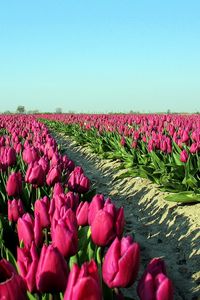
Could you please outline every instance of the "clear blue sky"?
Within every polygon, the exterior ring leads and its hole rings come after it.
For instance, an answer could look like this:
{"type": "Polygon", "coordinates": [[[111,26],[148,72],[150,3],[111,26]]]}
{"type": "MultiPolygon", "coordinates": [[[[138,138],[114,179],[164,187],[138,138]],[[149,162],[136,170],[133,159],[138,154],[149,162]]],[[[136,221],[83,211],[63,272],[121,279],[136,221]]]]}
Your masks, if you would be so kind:
{"type": "Polygon", "coordinates": [[[0,111],[10,110],[14,111],[18,105],[24,105],[27,109],[38,109],[42,111],[55,111],[55,107],[60,107],[65,111],[72,110],[78,112],[98,112],[140,110],[141,112],[164,111],[168,109],[175,111],[200,111],[200,1],[170,0],[166,1],[142,0],[81,0],[77,1],[57,0],[9,0],[0,2],[0,111]]]}

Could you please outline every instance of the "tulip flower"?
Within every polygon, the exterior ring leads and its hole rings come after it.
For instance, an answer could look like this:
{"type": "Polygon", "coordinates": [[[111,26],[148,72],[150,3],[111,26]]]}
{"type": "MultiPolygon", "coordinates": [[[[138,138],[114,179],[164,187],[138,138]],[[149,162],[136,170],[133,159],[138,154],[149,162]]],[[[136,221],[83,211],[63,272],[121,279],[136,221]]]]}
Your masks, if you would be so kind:
{"type": "Polygon", "coordinates": [[[35,201],[34,208],[34,213],[39,215],[42,228],[45,228],[49,226],[50,224],[50,219],[48,211],[49,213],[50,202],[47,196],[44,196],[43,199],[39,199],[35,201]]]}
{"type": "Polygon", "coordinates": [[[12,222],[17,222],[18,218],[22,216],[24,213],[23,203],[22,203],[21,199],[15,199],[13,200],[8,200],[8,220],[12,222]]]}
{"type": "Polygon", "coordinates": [[[76,216],[78,225],[80,226],[84,226],[88,225],[88,216],[89,204],[86,200],[85,202],[80,202],[80,203],[76,211],[76,216]]]}
{"type": "Polygon", "coordinates": [[[112,204],[110,199],[107,199],[105,203],[104,207],[97,212],[91,225],[91,236],[94,243],[99,246],[105,246],[112,242],[116,236],[121,237],[124,227],[124,212],[123,208],[118,209],[112,204]]]}
{"type": "Polygon", "coordinates": [[[76,167],[71,173],[68,182],[68,188],[72,191],[77,192],[81,194],[88,192],[88,191],[90,187],[90,182],[88,178],[89,177],[86,177],[82,171],[82,169],[80,170],[76,167]]]}
{"type": "Polygon", "coordinates": [[[47,174],[49,170],[49,162],[47,158],[43,157],[42,157],[38,160],[38,164],[41,165],[43,170],[45,174],[47,174]]]}
{"type": "Polygon", "coordinates": [[[62,158],[63,165],[64,169],[70,170],[68,171],[71,172],[74,170],[75,166],[74,162],[71,160],[65,155],[63,155],[62,158]]]}
{"type": "Polygon", "coordinates": [[[61,171],[59,167],[57,166],[53,167],[49,170],[49,171],[46,177],[46,181],[47,185],[52,186],[54,186],[55,183],[60,181],[61,179],[61,171]]]}
{"type": "Polygon", "coordinates": [[[30,249],[22,248],[17,247],[17,263],[19,267],[20,273],[21,277],[22,276],[26,283],[28,289],[31,293],[37,291],[36,286],[36,273],[38,265],[39,258],[38,256],[36,247],[34,243],[32,241],[31,247],[30,249]]]}
{"type": "Polygon", "coordinates": [[[75,254],[78,250],[78,236],[76,218],[72,210],[68,209],[63,218],[58,220],[59,221],[53,220],[52,221],[51,233],[52,239],[52,244],[56,247],[57,247],[61,254],[66,258],[67,258],[75,254]],[[54,224],[55,221],[55,226],[54,224]]]}
{"type": "Polygon", "coordinates": [[[89,225],[91,225],[95,217],[97,212],[101,209],[103,208],[104,204],[104,198],[103,194],[96,194],[92,199],[92,200],[89,206],[88,217],[88,221],[89,225]]]}
{"type": "Polygon", "coordinates": [[[186,163],[188,159],[188,154],[186,150],[182,150],[180,154],[180,161],[184,163],[186,163]]]}
{"type": "Polygon", "coordinates": [[[12,166],[15,165],[16,161],[16,152],[14,148],[10,147],[9,147],[7,151],[7,155],[6,162],[8,166],[12,166]]]}
{"type": "Polygon", "coordinates": [[[110,288],[121,287],[128,287],[132,285],[135,280],[138,273],[139,268],[140,252],[140,248],[138,243],[134,243],[132,238],[130,236],[124,237],[120,240],[116,237],[110,247],[109,247],[104,259],[102,269],[103,278],[105,282],[110,288]]]}
{"type": "Polygon", "coordinates": [[[100,300],[102,299],[100,283],[97,266],[94,260],[93,260],[89,262],[85,262],[80,269],[77,264],[74,264],[74,265],[70,273],[68,281],[66,290],[64,296],[64,300],[100,300]]]}
{"type": "Polygon", "coordinates": [[[23,147],[21,143],[18,143],[15,148],[17,154],[18,154],[22,151],[23,147]]]}
{"type": "Polygon", "coordinates": [[[64,190],[61,182],[56,182],[58,183],[55,183],[53,190],[53,197],[54,197],[63,193],[64,193],[64,190]]]}
{"type": "Polygon", "coordinates": [[[189,134],[185,129],[181,137],[181,139],[183,143],[187,143],[190,139],[189,134]]]}
{"type": "Polygon", "coordinates": [[[190,153],[194,153],[193,154],[198,152],[198,144],[196,143],[192,143],[190,149],[190,153]]]}
{"type": "Polygon", "coordinates": [[[48,245],[43,245],[42,250],[40,256],[39,262],[36,275],[36,284],[37,288],[41,293],[45,293],[64,292],[64,291],[66,287],[68,276],[68,267],[64,259],[64,258],[57,248],[52,245],[46,246],[48,245]]]}
{"type": "Polygon", "coordinates": [[[6,190],[9,197],[10,196],[16,197],[20,195],[22,191],[22,177],[20,172],[13,172],[8,178],[6,186],[6,190]]]}
{"type": "Polygon", "coordinates": [[[31,247],[32,241],[35,241],[36,245],[37,246],[41,245],[43,236],[42,233],[42,229],[39,216],[37,213],[35,216],[35,221],[29,213],[27,213],[22,216],[22,217],[18,219],[17,224],[17,230],[19,242],[23,242],[24,247],[29,249],[31,247]]]}
{"type": "Polygon", "coordinates": [[[0,280],[0,299],[11,300],[17,300],[15,299],[25,300],[27,299],[26,288],[23,278],[19,275],[17,273],[13,266],[7,261],[5,259],[1,259],[3,260],[0,260],[0,275],[1,273],[0,280]]]}
{"type": "Polygon", "coordinates": [[[137,289],[138,296],[139,296],[141,300],[162,300],[164,299],[169,300],[173,300],[173,288],[171,280],[166,276],[166,269],[165,264],[163,260],[159,258],[155,258],[151,260],[143,274],[139,282],[137,289]]]}
{"type": "MultiPolygon", "coordinates": [[[[36,148],[28,146],[29,147],[26,147],[23,151],[22,155],[24,162],[26,162],[28,164],[33,163],[37,161],[38,161],[39,157],[38,150],[37,152],[36,148]]],[[[24,146],[25,148],[25,145],[24,146]]]]}
{"type": "Polygon", "coordinates": [[[45,174],[43,169],[41,165],[40,165],[36,162],[34,163],[30,163],[26,173],[25,180],[28,183],[30,183],[36,186],[36,187],[41,186],[44,184],[45,180],[45,174]]]}

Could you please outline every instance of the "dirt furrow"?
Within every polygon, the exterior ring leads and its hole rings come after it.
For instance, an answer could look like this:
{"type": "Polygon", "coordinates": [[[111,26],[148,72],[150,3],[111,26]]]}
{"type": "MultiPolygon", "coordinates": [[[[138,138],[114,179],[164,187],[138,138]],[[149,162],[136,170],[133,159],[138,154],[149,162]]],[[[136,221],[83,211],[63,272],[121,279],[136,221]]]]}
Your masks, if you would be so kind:
{"type": "MultiPolygon", "coordinates": [[[[125,211],[126,223],[125,234],[133,234],[136,241],[140,243],[141,247],[141,262],[140,275],[151,258],[156,257],[162,257],[166,261],[168,274],[175,286],[175,300],[183,299],[186,300],[197,300],[200,295],[200,220],[200,204],[185,206],[181,206],[173,203],[169,203],[163,200],[165,193],[160,191],[156,185],[151,183],[145,179],[137,178],[115,179],[122,171],[116,171],[116,167],[119,166],[120,162],[100,159],[86,147],[77,146],[71,138],[58,134],[52,133],[59,144],[61,144],[66,153],[76,164],[82,166],[85,173],[90,179],[97,192],[103,194],[107,197],[111,197],[118,207],[123,206],[125,211]]],[[[135,291],[137,282],[128,291],[128,295],[138,299],[135,291]]]]}

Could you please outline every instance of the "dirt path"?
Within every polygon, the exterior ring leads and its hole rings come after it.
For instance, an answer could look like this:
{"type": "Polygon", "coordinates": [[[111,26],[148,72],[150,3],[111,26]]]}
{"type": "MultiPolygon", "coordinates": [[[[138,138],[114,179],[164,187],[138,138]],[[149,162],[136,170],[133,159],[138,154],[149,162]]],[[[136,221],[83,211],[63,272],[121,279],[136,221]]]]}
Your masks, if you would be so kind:
{"type": "MultiPolygon", "coordinates": [[[[194,300],[200,299],[200,204],[185,206],[181,206],[173,203],[169,203],[163,200],[164,192],[160,192],[155,184],[150,183],[148,180],[139,178],[114,179],[123,171],[116,171],[115,167],[119,166],[119,162],[99,159],[95,154],[91,153],[88,147],[81,147],[76,145],[71,138],[58,135],[54,135],[57,141],[66,149],[66,153],[76,164],[82,166],[86,174],[90,179],[97,192],[110,197],[115,202],[118,207],[123,206],[125,210],[126,224],[125,233],[134,235],[136,241],[140,243],[141,247],[141,263],[140,274],[143,272],[144,268],[151,258],[156,257],[162,257],[166,261],[168,274],[175,286],[175,299],[194,300]]],[[[128,291],[128,295],[138,300],[136,293],[135,293],[137,282],[128,291]]]]}

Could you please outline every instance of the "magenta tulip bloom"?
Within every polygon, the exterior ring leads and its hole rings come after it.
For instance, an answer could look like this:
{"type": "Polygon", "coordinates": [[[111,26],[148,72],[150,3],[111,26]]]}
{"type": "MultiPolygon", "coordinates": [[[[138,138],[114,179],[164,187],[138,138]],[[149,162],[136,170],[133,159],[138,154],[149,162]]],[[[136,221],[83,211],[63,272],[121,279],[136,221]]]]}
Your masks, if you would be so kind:
{"type": "Polygon", "coordinates": [[[88,178],[88,177],[85,176],[81,168],[76,167],[71,173],[68,182],[68,188],[72,191],[77,192],[81,194],[88,192],[90,187],[90,182],[88,178]]]}
{"type": "Polygon", "coordinates": [[[80,202],[80,203],[76,211],[76,216],[78,225],[80,226],[84,226],[88,225],[88,216],[89,204],[86,200],[85,202],[80,202]]]}
{"type": "Polygon", "coordinates": [[[12,166],[15,165],[16,161],[16,152],[14,148],[10,147],[9,147],[7,151],[7,157],[6,161],[8,166],[12,166]]]}
{"type": "Polygon", "coordinates": [[[48,211],[49,213],[50,202],[47,196],[45,196],[41,199],[39,199],[35,201],[34,208],[34,214],[38,214],[40,218],[40,221],[42,228],[45,228],[49,226],[50,224],[50,219],[48,211]]]}
{"type": "Polygon", "coordinates": [[[47,158],[43,157],[42,157],[38,160],[38,164],[41,165],[43,170],[45,174],[47,174],[49,170],[49,162],[47,158]]]}
{"type": "Polygon", "coordinates": [[[24,213],[23,203],[22,203],[21,199],[15,199],[13,200],[8,200],[8,220],[12,222],[17,222],[19,217],[21,217],[24,213]]]}
{"type": "Polygon", "coordinates": [[[6,191],[9,197],[10,196],[17,197],[21,194],[22,190],[22,177],[20,172],[16,172],[16,173],[13,172],[8,178],[6,186],[6,191]]]}
{"type": "Polygon", "coordinates": [[[46,180],[47,185],[52,186],[54,186],[55,183],[60,181],[61,179],[61,171],[59,167],[57,166],[53,166],[55,167],[52,167],[49,171],[47,175],[46,180]]]}
{"type": "Polygon", "coordinates": [[[192,153],[193,154],[198,152],[198,148],[199,148],[197,143],[192,143],[190,149],[190,153],[192,153]]]}
{"type": "Polygon", "coordinates": [[[137,292],[141,300],[164,300],[162,299],[169,300],[173,300],[173,286],[171,281],[166,275],[166,269],[165,264],[163,260],[159,258],[155,258],[151,260],[143,274],[140,280],[137,288],[137,292]]]}
{"type": "Polygon", "coordinates": [[[102,299],[100,283],[98,272],[98,269],[95,262],[93,260],[89,262],[85,262],[80,269],[75,263],[70,273],[68,282],[66,290],[64,296],[64,300],[100,300],[102,299]]]}
{"type": "Polygon", "coordinates": [[[15,299],[25,300],[27,299],[26,288],[23,278],[19,275],[17,273],[13,266],[7,261],[3,258],[0,262],[0,275],[1,273],[0,280],[0,299],[11,300],[17,300],[15,299]]]}
{"type": "Polygon", "coordinates": [[[53,197],[54,197],[63,193],[64,193],[64,189],[61,182],[56,182],[58,183],[55,183],[53,190],[53,197]]]}
{"type": "Polygon", "coordinates": [[[40,224],[40,219],[38,214],[35,215],[35,221],[29,213],[27,213],[22,216],[22,217],[18,219],[17,224],[17,230],[19,242],[23,242],[24,247],[29,249],[30,248],[33,241],[35,241],[36,246],[40,246],[42,242],[43,237],[41,223],[40,224]]]}
{"type": "Polygon", "coordinates": [[[103,263],[102,272],[104,281],[110,288],[121,287],[128,287],[132,285],[135,280],[138,273],[139,268],[140,254],[140,248],[138,243],[134,243],[131,237],[129,236],[127,237],[123,237],[120,241],[117,237],[113,242],[106,253],[103,263]]]}
{"type": "Polygon", "coordinates": [[[182,150],[181,154],[180,155],[180,161],[186,163],[188,159],[188,154],[186,150],[182,150]]]}
{"type": "Polygon", "coordinates": [[[124,212],[123,208],[118,209],[112,204],[110,199],[107,199],[105,203],[104,207],[97,212],[91,225],[91,236],[94,243],[99,246],[105,246],[112,242],[116,236],[121,237],[123,232],[124,226],[124,212]]]}
{"type": "Polygon", "coordinates": [[[24,247],[29,248],[31,247],[32,241],[34,241],[34,230],[33,232],[34,225],[34,221],[30,214],[28,213],[27,213],[22,216],[22,217],[18,219],[17,224],[17,230],[19,241],[20,242],[22,242],[23,240],[24,247]]]}
{"type": "Polygon", "coordinates": [[[88,221],[89,225],[91,225],[97,213],[100,209],[103,209],[104,205],[104,198],[103,194],[96,194],[92,199],[92,200],[89,206],[88,217],[88,221]]]}
{"type": "MultiPolygon", "coordinates": [[[[57,223],[55,220],[55,224],[54,227],[52,226],[51,231],[52,239],[52,244],[56,247],[57,247],[61,254],[66,258],[68,258],[73,255],[78,251],[78,238],[77,225],[78,224],[73,221],[76,219],[74,214],[72,210],[68,209],[63,218],[58,220],[57,223]]],[[[52,224],[53,225],[53,221],[52,220],[52,224]]]]}
{"type": "Polygon", "coordinates": [[[142,282],[139,283],[138,294],[139,298],[142,300],[173,300],[173,288],[171,280],[165,275],[162,273],[160,273],[154,277],[153,277],[151,273],[147,273],[142,282]]]}
{"type": "Polygon", "coordinates": [[[62,255],[57,248],[56,248],[51,245],[47,246],[48,245],[43,245],[42,250],[40,256],[38,267],[36,275],[36,284],[38,291],[42,292],[43,293],[48,292],[46,293],[62,292],[65,290],[67,282],[68,276],[68,268],[63,256],[62,255]]]}
{"type": "Polygon", "coordinates": [[[38,150],[37,152],[36,148],[28,146],[29,147],[26,147],[23,151],[22,155],[24,162],[26,162],[28,164],[33,163],[39,159],[38,150]]]}
{"type": "Polygon", "coordinates": [[[45,174],[43,169],[41,165],[39,165],[36,161],[33,165],[33,163],[30,163],[26,173],[25,180],[28,183],[30,183],[36,186],[36,187],[41,186],[44,184],[45,180],[45,174]]]}
{"type": "Polygon", "coordinates": [[[19,267],[20,273],[21,277],[22,276],[26,283],[28,289],[31,293],[37,291],[36,286],[36,273],[38,265],[39,258],[38,256],[36,247],[34,243],[33,242],[30,249],[22,248],[17,247],[17,263],[19,267]]]}

